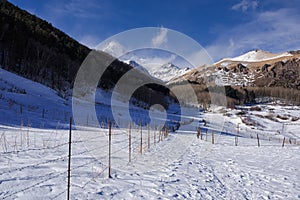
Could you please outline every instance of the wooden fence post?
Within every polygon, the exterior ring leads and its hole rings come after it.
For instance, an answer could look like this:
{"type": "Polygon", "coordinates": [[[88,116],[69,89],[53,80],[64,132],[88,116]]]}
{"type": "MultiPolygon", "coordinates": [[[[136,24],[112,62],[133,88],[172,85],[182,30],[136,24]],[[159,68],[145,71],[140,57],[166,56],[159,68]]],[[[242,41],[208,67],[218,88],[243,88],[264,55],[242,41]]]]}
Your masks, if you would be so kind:
{"type": "Polygon", "coordinates": [[[165,138],[163,139],[168,138],[168,132],[169,134],[168,130],[169,132],[169,126],[167,125],[165,129],[165,138]]]}
{"type": "Polygon", "coordinates": [[[161,126],[159,126],[159,136],[158,134],[159,139],[158,142],[162,141],[161,140],[161,126]]]}
{"type": "Polygon", "coordinates": [[[111,122],[108,122],[109,134],[109,153],[108,168],[108,178],[111,178],[111,122]]]}
{"type": "Polygon", "coordinates": [[[156,146],[156,125],[154,123],[154,146],[156,146]]]}
{"type": "Polygon", "coordinates": [[[72,117],[70,117],[69,132],[69,148],[68,163],[68,184],[67,188],[68,186],[67,190],[68,188],[67,195],[67,200],[71,199],[70,198],[70,182],[71,176],[70,178],[71,168],[71,154],[72,138],[72,117]]]}
{"type": "MultiPolygon", "coordinates": [[[[199,125],[197,128],[197,138],[199,139],[201,134],[199,125]]],[[[202,137],[201,135],[201,139],[202,141],[202,137]]]]}
{"type": "Polygon", "coordinates": [[[150,148],[150,125],[148,123],[148,151],[150,148]]]}
{"type": "Polygon", "coordinates": [[[128,135],[129,139],[128,137],[129,141],[129,162],[131,162],[131,121],[129,124],[129,137],[128,135]]]}
{"type": "Polygon", "coordinates": [[[258,133],[257,134],[257,141],[258,147],[260,147],[260,143],[258,133]]]}
{"type": "Polygon", "coordinates": [[[214,144],[214,132],[212,130],[212,144],[214,144]]]}
{"type": "Polygon", "coordinates": [[[203,137],[202,132],[200,127],[199,126],[200,135],[200,139],[203,140],[203,137]]]}
{"type": "Polygon", "coordinates": [[[141,130],[140,135],[140,154],[142,154],[142,145],[143,141],[142,136],[143,138],[142,131],[142,124],[140,121],[140,132],[141,130]]]}
{"type": "Polygon", "coordinates": [[[237,126],[237,133],[235,137],[235,146],[239,145],[238,144],[238,140],[239,130],[239,124],[241,123],[238,123],[237,126]]]}
{"type": "Polygon", "coordinates": [[[284,147],[285,141],[285,136],[283,139],[282,147],[284,147]]]}

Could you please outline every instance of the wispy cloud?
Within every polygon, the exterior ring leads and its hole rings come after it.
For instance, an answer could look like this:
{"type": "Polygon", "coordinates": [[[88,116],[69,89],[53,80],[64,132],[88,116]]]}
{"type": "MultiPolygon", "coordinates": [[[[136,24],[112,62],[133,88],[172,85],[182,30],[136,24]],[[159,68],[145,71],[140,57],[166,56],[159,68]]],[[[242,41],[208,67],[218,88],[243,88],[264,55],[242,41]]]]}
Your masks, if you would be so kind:
{"type": "Polygon", "coordinates": [[[126,48],[121,44],[117,41],[113,40],[107,43],[103,43],[99,44],[102,46],[96,46],[97,50],[101,50],[117,58],[118,58],[126,53],[126,48]]]}
{"type": "Polygon", "coordinates": [[[100,9],[102,8],[101,5],[101,1],[99,4],[99,1],[95,0],[90,0],[83,2],[80,0],[71,0],[66,3],[65,1],[59,2],[55,1],[56,6],[53,7],[53,5],[49,5],[50,9],[59,15],[67,15],[79,18],[99,18],[101,15],[100,9]]]}
{"type": "Polygon", "coordinates": [[[253,1],[254,0],[249,1],[251,0],[242,0],[241,2],[236,4],[231,7],[232,10],[240,10],[244,12],[248,11],[249,10],[255,10],[258,6],[259,2],[255,0],[253,1]]]}
{"type": "Polygon", "coordinates": [[[300,15],[296,9],[290,8],[287,8],[274,11],[268,11],[255,14],[252,21],[232,28],[228,30],[224,30],[214,43],[206,48],[212,57],[216,60],[225,57],[230,57],[238,55],[252,49],[261,49],[276,52],[291,50],[300,48],[300,25],[298,20],[300,15]]]}
{"type": "Polygon", "coordinates": [[[152,40],[152,44],[154,47],[158,47],[162,45],[163,43],[167,43],[168,40],[167,39],[168,30],[167,29],[162,27],[159,32],[152,40]]]}

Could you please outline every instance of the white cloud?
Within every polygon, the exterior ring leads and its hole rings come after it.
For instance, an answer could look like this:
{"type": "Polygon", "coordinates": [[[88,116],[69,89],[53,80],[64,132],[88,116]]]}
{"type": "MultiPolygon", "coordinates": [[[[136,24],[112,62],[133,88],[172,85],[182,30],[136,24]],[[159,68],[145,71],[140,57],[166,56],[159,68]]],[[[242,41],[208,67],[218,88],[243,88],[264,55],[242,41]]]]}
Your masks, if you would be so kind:
{"type": "Polygon", "coordinates": [[[114,41],[109,41],[108,43],[102,44],[100,45],[102,46],[97,46],[96,48],[97,50],[101,50],[117,58],[118,58],[124,54],[126,53],[126,51],[125,47],[118,42],[113,40],[114,41]]]}
{"type": "Polygon", "coordinates": [[[154,47],[158,47],[162,45],[163,43],[167,43],[167,35],[168,31],[167,29],[162,27],[161,29],[160,27],[160,31],[157,36],[155,36],[152,40],[152,44],[154,47]]]}
{"type": "Polygon", "coordinates": [[[286,51],[296,49],[299,47],[300,39],[300,25],[298,20],[300,16],[296,9],[289,8],[273,11],[269,11],[256,14],[255,15],[252,21],[235,27],[229,30],[224,30],[214,43],[206,47],[207,50],[210,54],[215,60],[226,57],[230,57],[239,55],[253,49],[261,49],[274,52],[274,53],[286,51]]]}
{"type": "Polygon", "coordinates": [[[232,10],[242,10],[243,12],[247,12],[246,11],[251,9],[254,10],[258,7],[258,1],[254,0],[255,1],[243,0],[241,2],[236,4],[231,7],[232,10]]]}
{"type": "Polygon", "coordinates": [[[214,64],[211,62],[213,62],[212,58],[208,55],[207,51],[203,50],[199,50],[201,51],[198,51],[189,56],[188,60],[192,63],[190,64],[196,65],[194,66],[199,66],[207,64],[214,64]]]}

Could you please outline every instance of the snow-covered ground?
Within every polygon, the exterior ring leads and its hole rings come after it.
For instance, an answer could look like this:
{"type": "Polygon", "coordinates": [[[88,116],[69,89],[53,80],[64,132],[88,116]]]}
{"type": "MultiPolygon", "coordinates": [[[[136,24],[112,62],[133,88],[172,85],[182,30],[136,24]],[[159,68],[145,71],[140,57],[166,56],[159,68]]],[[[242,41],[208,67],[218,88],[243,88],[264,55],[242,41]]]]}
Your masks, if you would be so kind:
{"type": "MultiPolygon", "coordinates": [[[[38,128],[50,128],[54,129],[61,128],[68,128],[69,120],[72,115],[72,98],[66,99],[59,96],[57,92],[43,85],[24,78],[0,68],[0,110],[1,114],[0,119],[1,124],[16,126],[26,126],[38,128]]],[[[136,122],[140,122],[140,119],[144,119],[143,123],[147,121],[149,117],[148,112],[141,107],[146,103],[136,101],[141,106],[131,105],[128,109],[128,105],[118,99],[118,95],[116,93],[116,99],[112,99],[112,91],[105,91],[98,88],[95,95],[95,104],[91,107],[96,110],[97,114],[95,118],[90,117],[88,113],[90,111],[88,107],[83,107],[81,115],[85,117],[82,121],[84,121],[84,125],[93,125],[99,122],[105,124],[109,120],[122,126],[127,126],[129,122],[128,119],[121,119],[126,110],[130,109],[131,118],[136,122]],[[113,106],[117,111],[113,117],[112,108],[113,106]]],[[[167,110],[168,114],[176,111],[167,110]]],[[[169,105],[171,107],[176,109],[176,106],[169,105]]],[[[168,115],[170,120],[172,116],[168,115]]]]}
{"type": "MultiPolygon", "coordinates": [[[[96,119],[87,118],[87,123],[72,132],[71,189],[71,199],[259,199],[300,199],[300,177],[299,112],[300,108],[296,106],[283,106],[278,104],[245,106],[232,110],[217,107],[208,112],[200,112],[196,115],[187,115],[179,131],[169,134],[166,139],[159,127],[152,126],[149,133],[147,127],[142,127],[142,148],[140,144],[141,138],[141,129],[136,125],[132,124],[131,135],[131,162],[129,162],[129,128],[122,128],[112,127],[112,178],[108,178],[108,130],[104,128],[93,128],[88,126],[96,119]],[[196,128],[201,125],[202,140],[196,136],[196,128]],[[257,134],[261,140],[258,148],[257,134]],[[286,140],[284,147],[282,145],[284,136],[286,140]],[[201,122],[204,118],[206,123],[201,122]],[[150,145],[148,149],[148,140],[150,145]]],[[[71,112],[71,101],[59,97],[53,90],[0,69],[0,190],[0,199],[65,199],[67,186],[68,143],[69,137],[68,125],[71,112]]],[[[104,116],[111,115],[109,104],[110,94],[104,91],[99,91],[96,95],[96,110],[104,116]]],[[[135,107],[134,113],[138,119],[146,116],[141,108],[135,107]]],[[[126,108],[122,102],[112,102],[119,105],[119,120],[122,120],[122,109],[126,108]]],[[[154,114],[153,118],[158,120],[156,125],[164,121],[154,114]]]]}
{"type": "MultiPolygon", "coordinates": [[[[207,138],[204,132],[203,140],[197,139],[195,131],[188,128],[184,131],[169,135],[169,137],[159,142],[158,131],[156,131],[156,143],[154,143],[154,129],[150,133],[150,149],[148,149],[147,128],[143,128],[143,154],[140,154],[140,132],[138,128],[132,131],[132,160],[129,164],[128,143],[128,130],[112,129],[112,178],[108,179],[108,131],[104,129],[90,129],[73,132],[71,175],[71,199],[78,199],[216,199],[295,199],[300,198],[299,167],[300,161],[299,146],[287,144],[283,149],[280,143],[264,140],[260,141],[261,146],[257,148],[257,140],[249,138],[239,137],[237,147],[234,142],[235,137],[227,135],[214,135],[215,144],[211,144],[212,134],[209,130],[207,138]],[[91,137],[80,137],[87,134],[91,137]]],[[[7,150],[1,149],[0,166],[0,197],[6,199],[65,199],[67,185],[68,131],[25,128],[16,128],[0,126],[2,135],[0,145],[4,149],[5,143],[2,137],[5,137],[7,150]]]]}

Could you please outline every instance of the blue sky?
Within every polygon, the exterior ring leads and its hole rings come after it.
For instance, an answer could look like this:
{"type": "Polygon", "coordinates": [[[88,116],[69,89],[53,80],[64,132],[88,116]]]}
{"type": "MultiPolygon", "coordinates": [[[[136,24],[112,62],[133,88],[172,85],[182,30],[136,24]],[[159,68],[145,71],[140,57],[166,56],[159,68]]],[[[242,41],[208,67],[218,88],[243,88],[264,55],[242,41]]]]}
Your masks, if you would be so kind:
{"type": "Polygon", "coordinates": [[[233,57],[254,49],[261,49],[277,53],[283,51],[300,49],[300,3],[296,0],[285,1],[277,0],[195,0],[178,1],[174,0],[166,0],[164,1],[158,0],[145,1],[137,0],[27,0],[9,0],[14,4],[46,20],[80,42],[90,47],[95,46],[107,38],[125,30],[142,27],[163,27],[175,30],[183,33],[194,39],[204,47],[215,60],[225,57],[233,57]]]}

